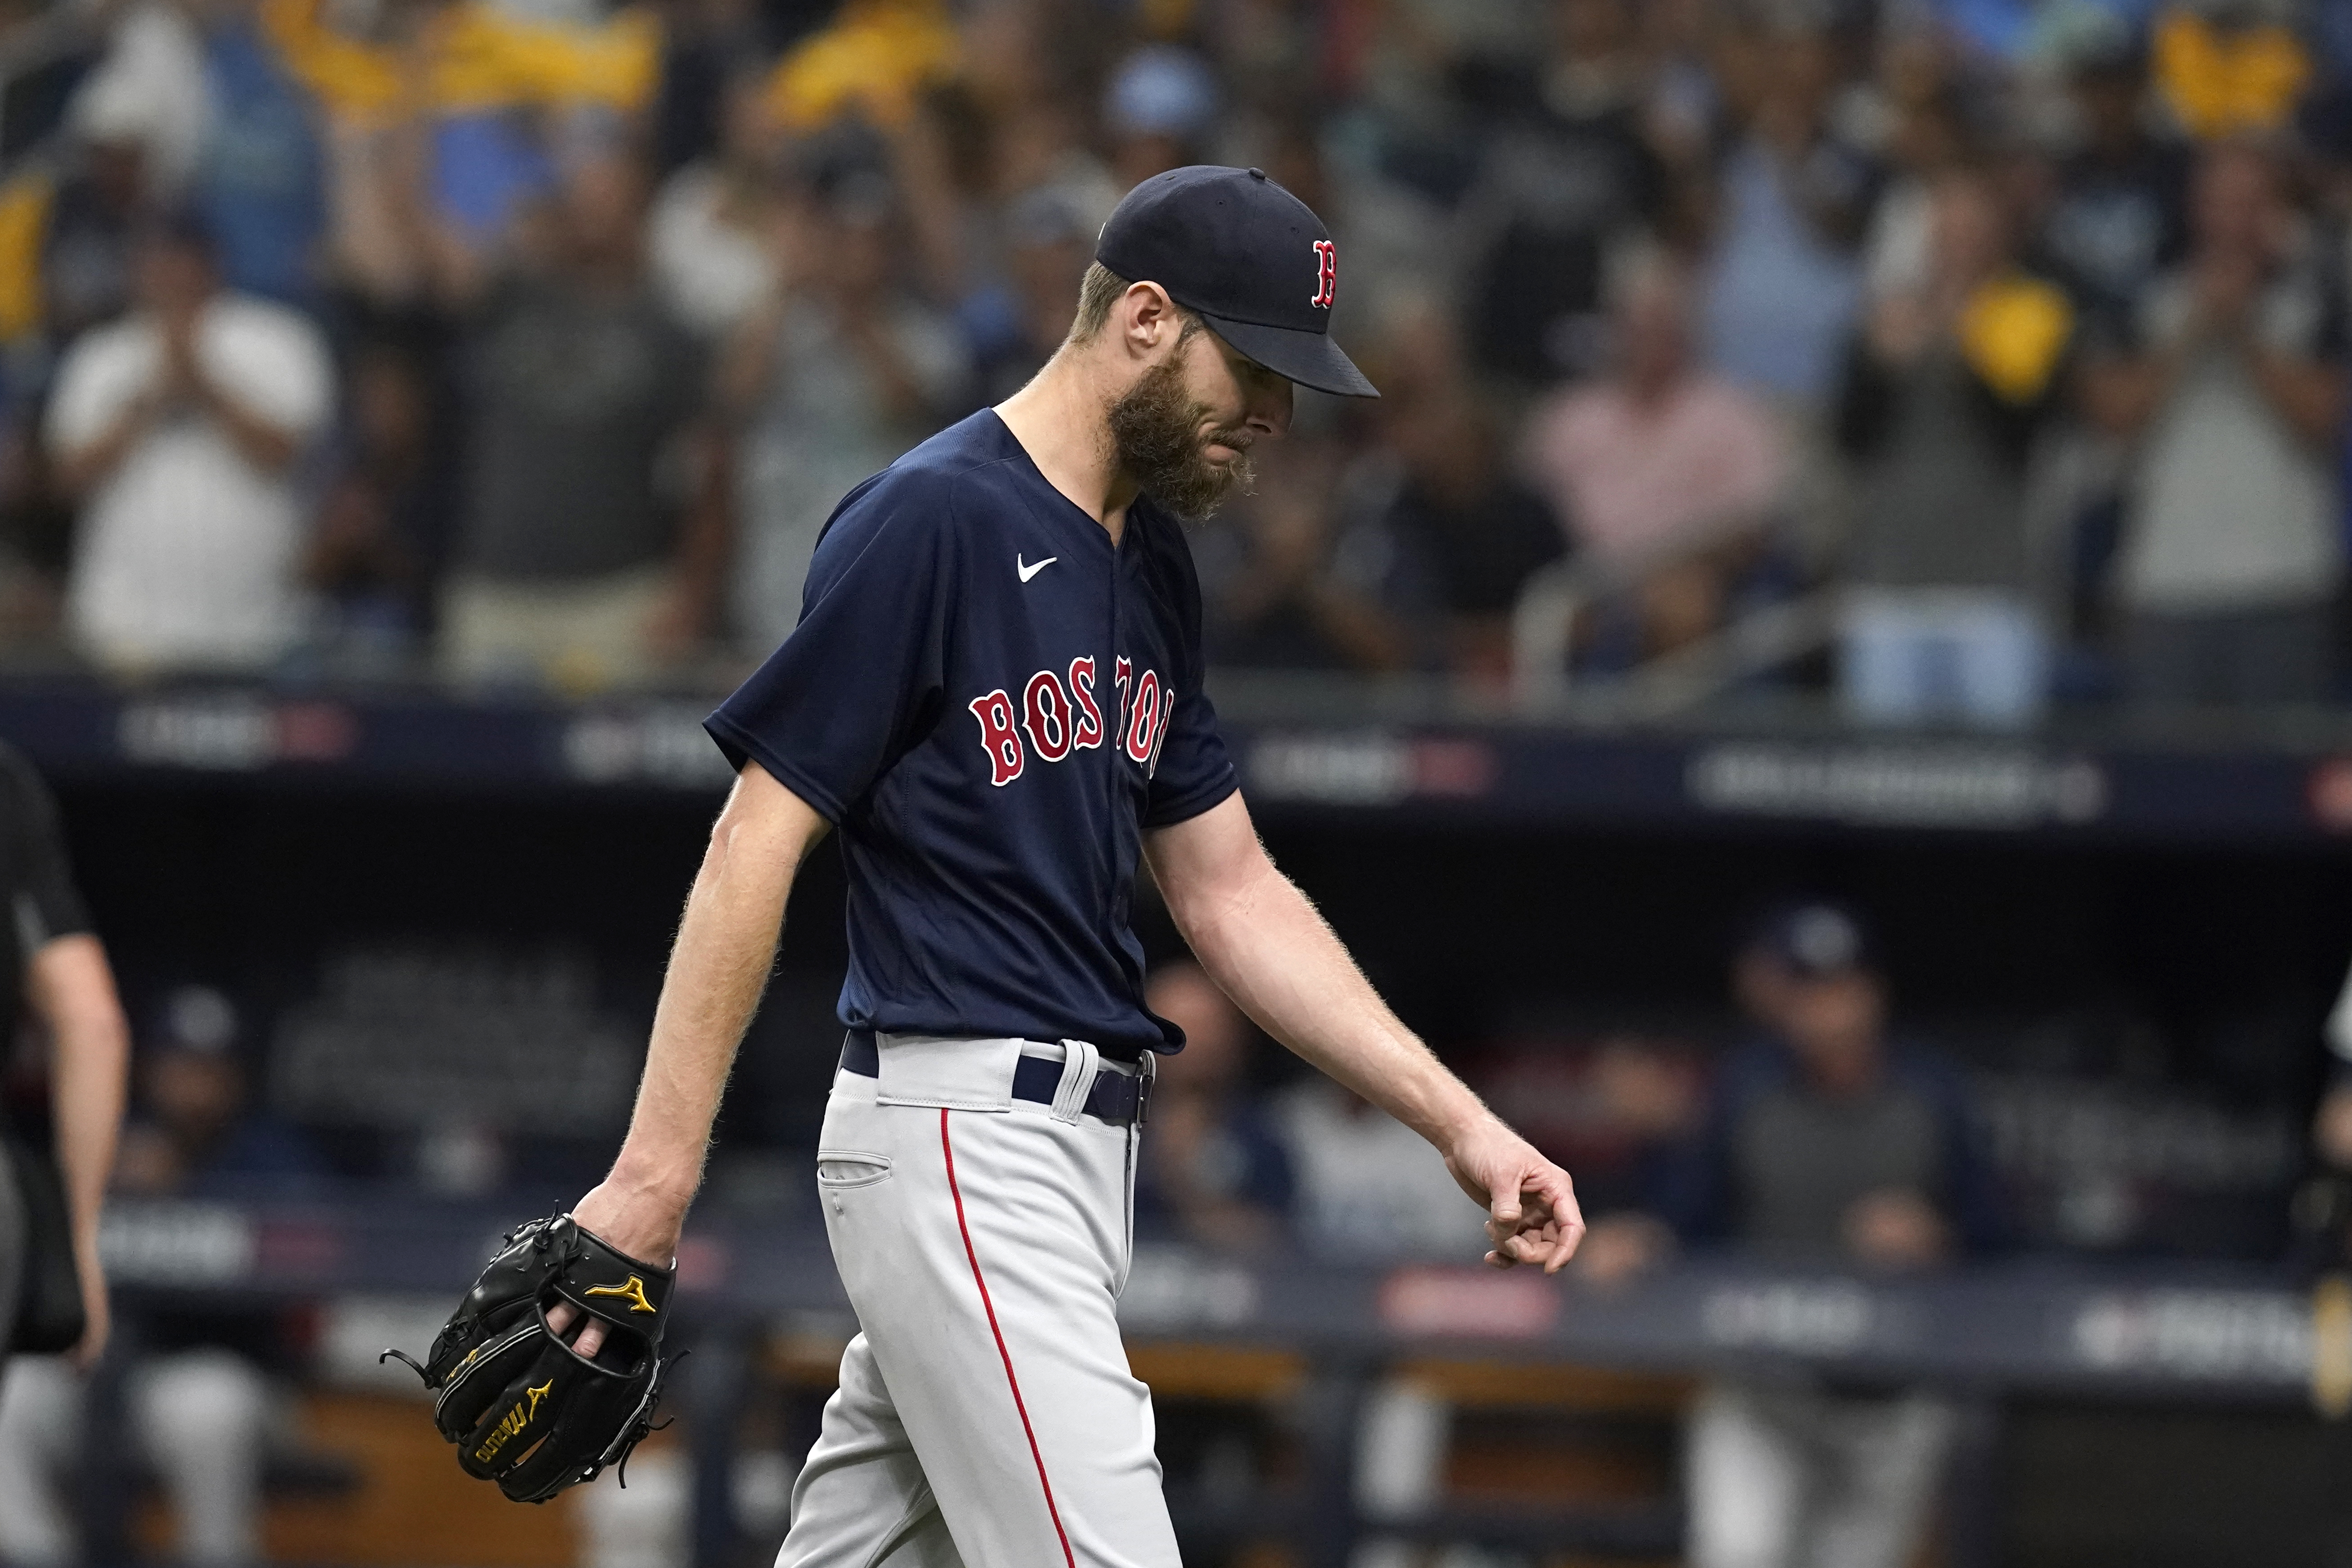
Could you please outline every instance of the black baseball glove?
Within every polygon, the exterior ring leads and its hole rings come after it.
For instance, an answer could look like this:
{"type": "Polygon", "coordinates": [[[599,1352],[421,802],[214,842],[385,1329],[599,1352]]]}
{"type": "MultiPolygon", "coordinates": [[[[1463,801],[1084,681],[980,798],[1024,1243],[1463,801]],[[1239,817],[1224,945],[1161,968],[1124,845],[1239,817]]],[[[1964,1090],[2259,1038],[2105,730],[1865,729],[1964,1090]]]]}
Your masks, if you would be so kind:
{"type": "Polygon", "coordinates": [[[649,1432],[667,1361],[660,1354],[675,1271],[630,1259],[583,1228],[568,1214],[530,1223],[511,1233],[445,1326],[423,1365],[397,1349],[383,1352],[410,1365],[436,1394],[433,1419],[469,1476],[496,1481],[509,1500],[541,1503],[569,1486],[592,1480],[607,1466],[621,1464],[649,1432]],[[606,1322],[606,1334],[592,1361],[550,1331],[546,1313],[560,1301],[606,1322]]]}

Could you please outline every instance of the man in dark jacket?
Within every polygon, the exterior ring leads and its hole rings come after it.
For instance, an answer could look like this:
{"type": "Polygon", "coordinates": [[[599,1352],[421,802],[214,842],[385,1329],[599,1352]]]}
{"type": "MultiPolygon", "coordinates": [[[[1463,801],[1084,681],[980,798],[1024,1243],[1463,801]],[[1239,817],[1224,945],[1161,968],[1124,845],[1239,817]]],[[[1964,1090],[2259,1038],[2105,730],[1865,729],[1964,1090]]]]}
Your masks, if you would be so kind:
{"type": "Polygon", "coordinates": [[[1835,904],[1810,903],[1778,910],[1760,923],[1742,958],[1743,998],[1763,1030],[1721,1063],[1705,1131],[1679,1161],[1661,1200],[1662,1215],[1685,1242],[1727,1242],[1775,1261],[1859,1264],[1871,1268],[1923,1268],[1998,1244],[1999,1200],[1976,1135],[1965,1081],[1937,1055],[1888,1037],[1886,986],[1873,966],[1859,920],[1835,904]]]}
{"type": "MultiPolygon", "coordinates": [[[[1720,1065],[1705,1128],[1675,1159],[1655,1198],[1656,1215],[1601,1222],[1592,1234],[1589,1270],[1622,1274],[1655,1255],[1665,1240],[1734,1248],[1768,1262],[1885,1274],[1936,1267],[1999,1244],[2000,1206],[1962,1078],[1937,1057],[1889,1037],[1887,994],[1857,917],[1834,904],[1803,903],[1777,910],[1760,922],[1737,959],[1736,991],[1760,1031],[1720,1065]]],[[[1693,1568],[1900,1568],[1915,1556],[1951,1436],[1953,1414],[1942,1401],[1915,1389],[1833,1386],[1797,1377],[1723,1379],[1704,1389],[1691,1415],[1686,1448],[1693,1568]]]]}

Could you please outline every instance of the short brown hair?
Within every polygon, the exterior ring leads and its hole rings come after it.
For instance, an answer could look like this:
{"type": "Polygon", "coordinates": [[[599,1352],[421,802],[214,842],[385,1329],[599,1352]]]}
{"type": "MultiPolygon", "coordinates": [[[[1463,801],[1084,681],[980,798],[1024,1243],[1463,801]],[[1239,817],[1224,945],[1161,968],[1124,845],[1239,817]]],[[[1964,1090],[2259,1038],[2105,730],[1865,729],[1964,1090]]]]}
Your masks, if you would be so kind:
{"type": "Polygon", "coordinates": [[[1115,302],[1129,285],[1129,280],[1122,279],[1097,261],[1090,263],[1083,278],[1076,315],[1069,334],[1069,342],[1085,342],[1097,335],[1107,322],[1115,302]]]}
{"type": "MultiPolygon", "coordinates": [[[[1108,322],[1114,306],[1132,284],[1097,261],[1090,264],[1082,280],[1077,310],[1066,341],[1084,344],[1097,337],[1108,322]]],[[[1195,313],[1180,305],[1175,308],[1183,325],[1181,337],[1190,339],[1202,325],[1195,313]]]]}

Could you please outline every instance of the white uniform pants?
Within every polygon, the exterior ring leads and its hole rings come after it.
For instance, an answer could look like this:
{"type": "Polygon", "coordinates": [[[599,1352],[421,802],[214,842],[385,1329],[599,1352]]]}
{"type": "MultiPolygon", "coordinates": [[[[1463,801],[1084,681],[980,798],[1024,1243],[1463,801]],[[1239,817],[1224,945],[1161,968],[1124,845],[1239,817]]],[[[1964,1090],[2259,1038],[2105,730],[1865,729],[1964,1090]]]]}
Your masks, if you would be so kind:
{"type": "Polygon", "coordinates": [[[1950,1406],[1923,1393],[1883,1397],[1841,1396],[1807,1388],[1717,1383],[1705,1389],[1691,1413],[1687,1447],[1692,1568],[1904,1568],[1915,1558],[1928,1522],[1956,1424],[1950,1406]]]}
{"type": "Polygon", "coordinates": [[[794,1487],[792,1524],[777,1568],[1178,1568],[1180,1561],[1161,1492],[1149,1390],[1130,1374],[1114,1310],[1129,1266],[1136,1131],[1078,1113],[1097,1072],[1126,1070],[1080,1043],[1067,1046],[1055,1107],[1010,1098],[1016,1058],[1058,1050],[1016,1041],[882,1037],[879,1079],[838,1073],[823,1131],[817,1173],[832,1251],[863,1331],[850,1343],[817,1440],[794,1487]]]}
{"type": "MultiPolygon", "coordinates": [[[[240,1564],[258,1560],[260,1486],[269,1402],[268,1384],[254,1365],[226,1350],[212,1348],[157,1357],[131,1368],[127,1392],[132,1436],[156,1468],[180,1520],[180,1558],[190,1564],[240,1564]]],[[[78,1552],[63,1489],[81,1439],[84,1384],[61,1358],[15,1358],[0,1385],[0,1561],[42,1568],[71,1561],[78,1552]]]]}

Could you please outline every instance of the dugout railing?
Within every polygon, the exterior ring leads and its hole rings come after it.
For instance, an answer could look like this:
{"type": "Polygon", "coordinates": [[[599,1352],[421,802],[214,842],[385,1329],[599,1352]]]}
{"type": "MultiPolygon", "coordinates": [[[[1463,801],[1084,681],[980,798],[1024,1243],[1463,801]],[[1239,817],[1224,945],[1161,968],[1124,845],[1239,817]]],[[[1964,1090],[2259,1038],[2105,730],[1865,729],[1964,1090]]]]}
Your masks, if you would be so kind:
{"type": "MultiPolygon", "coordinates": [[[[1369,1405],[1399,1382],[1433,1390],[1456,1409],[1549,1408],[1671,1426],[1675,1378],[1779,1368],[1880,1386],[1912,1384],[1946,1391],[1976,1416],[1958,1468],[1951,1568],[1995,1561],[1999,1412],[2021,1398],[2129,1407],[2341,1412],[2352,1392],[2352,1320],[2336,1286],[2316,1292],[2275,1268],[2036,1259],[1904,1279],[1764,1269],[1730,1258],[1697,1258],[1618,1289],[1453,1264],[1252,1263],[1163,1246],[1142,1249],[1121,1311],[1140,1368],[1179,1399],[1279,1400],[1298,1443],[1281,1485],[1215,1500],[1171,1488],[1179,1525],[1192,1540],[1284,1542],[1301,1568],[1339,1568],[1367,1537],[1465,1542],[1620,1562],[1664,1561],[1679,1548],[1679,1519],[1671,1494],[1559,1508],[1433,1496],[1405,1511],[1381,1508],[1358,1475],[1369,1405]]],[[[175,1303],[390,1297],[427,1310],[467,1283],[508,1213],[416,1200],[272,1205],[124,1201],[109,1218],[105,1247],[135,1344],[142,1311],[175,1303]]],[[[814,1224],[709,1215],[689,1230],[680,1335],[690,1349],[677,1402],[692,1458],[697,1568],[728,1568],[743,1558],[732,1491],[734,1433],[780,1325],[799,1336],[802,1379],[822,1384],[824,1355],[807,1348],[854,1327],[814,1224]]],[[[99,1414],[79,1473],[92,1562],[128,1561],[129,1489],[136,1475],[117,1415],[99,1414]]]]}

